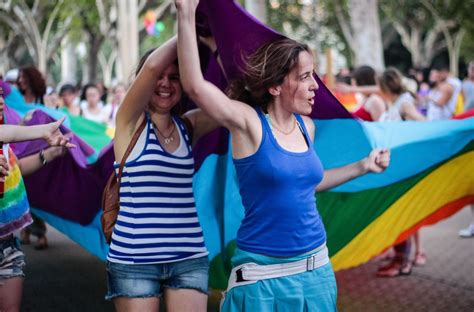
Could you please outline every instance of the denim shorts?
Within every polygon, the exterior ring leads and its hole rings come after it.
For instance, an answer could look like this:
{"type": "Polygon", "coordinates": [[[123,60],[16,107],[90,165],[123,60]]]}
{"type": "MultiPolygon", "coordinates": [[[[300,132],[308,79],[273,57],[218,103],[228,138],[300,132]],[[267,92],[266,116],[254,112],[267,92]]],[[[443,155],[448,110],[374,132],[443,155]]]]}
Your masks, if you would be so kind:
{"type": "Polygon", "coordinates": [[[109,300],[116,297],[140,298],[155,297],[159,297],[163,295],[164,288],[183,289],[192,289],[208,295],[208,283],[209,261],[207,256],[203,257],[168,263],[154,264],[123,264],[107,261],[107,276],[108,292],[104,299],[109,300]]]}
{"type": "Polygon", "coordinates": [[[20,247],[19,240],[12,235],[10,237],[0,241],[0,285],[2,280],[7,279],[15,277],[24,277],[25,275],[23,270],[25,266],[25,256],[20,247]]]}

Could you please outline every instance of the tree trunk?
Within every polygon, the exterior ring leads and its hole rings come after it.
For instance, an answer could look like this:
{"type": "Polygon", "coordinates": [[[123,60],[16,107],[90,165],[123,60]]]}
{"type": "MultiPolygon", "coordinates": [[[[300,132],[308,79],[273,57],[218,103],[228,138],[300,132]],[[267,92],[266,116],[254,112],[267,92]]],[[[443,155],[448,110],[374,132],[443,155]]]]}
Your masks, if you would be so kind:
{"type": "Polygon", "coordinates": [[[260,21],[266,25],[267,19],[266,0],[246,0],[245,3],[245,7],[248,12],[255,17],[260,21]]]}
{"type": "Polygon", "coordinates": [[[74,49],[74,47],[68,39],[68,37],[63,39],[61,46],[61,83],[70,83],[74,84],[77,82],[75,74],[77,67],[77,58],[74,49]]]}
{"type": "Polygon", "coordinates": [[[100,35],[96,36],[94,36],[90,42],[89,50],[88,55],[88,68],[87,73],[88,71],[88,79],[87,83],[91,82],[92,83],[96,82],[97,77],[98,59],[98,54],[104,38],[100,35]]]}
{"type": "Polygon", "coordinates": [[[119,59],[121,63],[119,68],[121,68],[122,72],[119,76],[124,78],[126,82],[133,72],[135,64],[138,64],[138,49],[139,45],[138,38],[138,11],[137,0],[118,0],[118,6],[119,10],[118,15],[119,45],[119,59]]]}
{"type": "Polygon", "coordinates": [[[351,25],[354,42],[355,66],[368,65],[378,71],[382,71],[385,68],[383,56],[383,48],[381,36],[381,30],[378,12],[378,4],[377,0],[349,0],[349,13],[351,17],[351,25]]]}

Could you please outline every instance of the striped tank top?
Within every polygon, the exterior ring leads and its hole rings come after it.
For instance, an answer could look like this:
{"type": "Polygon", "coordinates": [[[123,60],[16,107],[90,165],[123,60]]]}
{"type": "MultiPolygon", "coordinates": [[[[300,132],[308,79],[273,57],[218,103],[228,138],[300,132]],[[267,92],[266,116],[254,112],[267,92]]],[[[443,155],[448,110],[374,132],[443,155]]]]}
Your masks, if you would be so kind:
{"type": "MultiPolygon", "coordinates": [[[[178,156],[168,153],[161,145],[153,128],[153,124],[147,114],[147,124],[126,162],[121,181],[120,190],[120,210],[114,230],[107,259],[111,262],[127,264],[145,264],[173,262],[206,256],[208,253],[204,243],[203,233],[198,219],[192,187],[192,182],[194,171],[194,161],[189,138],[184,125],[180,118],[173,118],[180,135],[180,146],[185,144],[187,152],[185,156],[178,156]]],[[[115,169],[118,174],[118,164],[114,164],[115,169]]]]}

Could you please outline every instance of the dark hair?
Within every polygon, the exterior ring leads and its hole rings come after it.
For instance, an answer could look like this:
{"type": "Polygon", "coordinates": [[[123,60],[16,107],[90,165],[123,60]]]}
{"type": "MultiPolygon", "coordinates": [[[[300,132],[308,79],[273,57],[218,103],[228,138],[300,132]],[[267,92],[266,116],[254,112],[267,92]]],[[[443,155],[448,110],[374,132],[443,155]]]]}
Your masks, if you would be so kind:
{"type": "Polygon", "coordinates": [[[364,65],[359,67],[355,69],[352,76],[358,86],[375,85],[376,83],[376,73],[374,69],[372,67],[364,65]]]}
{"type": "Polygon", "coordinates": [[[95,89],[99,90],[99,89],[96,84],[92,83],[90,83],[86,84],[83,88],[81,93],[80,100],[82,101],[86,100],[86,94],[87,90],[91,88],[95,88],[95,89]]]}
{"type": "MultiPolygon", "coordinates": [[[[171,109],[171,113],[172,115],[181,116],[186,110],[188,99],[186,95],[183,90],[181,98],[177,104],[171,109]]],[[[146,52],[145,53],[140,59],[137,65],[135,72],[135,76],[138,75],[138,74],[144,65],[149,56],[156,50],[156,48],[152,48],[146,52]]],[[[179,65],[177,57],[173,62],[173,64],[177,66],[179,70],[179,65]]]]}
{"type": "Polygon", "coordinates": [[[402,76],[400,72],[396,68],[390,67],[385,70],[378,78],[378,80],[381,90],[386,93],[390,93],[394,94],[399,95],[406,91],[402,83],[402,76]]]}
{"type": "Polygon", "coordinates": [[[435,63],[432,67],[432,69],[440,71],[449,71],[449,65],[444,62],[437,62],[439,63],[435,63]]]}
{"type": "Polygon", "coordinates": [[[291,39],[284,38],[266,43],[245,59],[244,62],[243,77],[232,81],[227,91],[229,97],[246,103],[252,106],[258,106],[265,110],[274,97],[267,91],[270,87],[282,84],[289,72],[298,65],[299,57],[300,53],[304,51],[311,53],[308,46],[291,39]]]}
{"type": "Polygon", "coordinates": [[[64,93],[68,92],[73,93],[75,93],[76,89],[73,85],[69,84],[66,84],[62,85],[60,89],[59,94],[61,97],[64,93]]]}
{"type": "MultiPolygon", "coordinates": [[[[35,67],[30,65],[25,67],[21,68],[18,76],[17,83],[19,86],[19,79],[22,75],[27,85],[29,86],[32,92],[35,97],[35,101],[38,103],[44,104],[43,96],[46,94],[46,82],[43,76],[39,70],[35,67]]],[[[26,90],[19,90],[23,92],[26,90]]]]}

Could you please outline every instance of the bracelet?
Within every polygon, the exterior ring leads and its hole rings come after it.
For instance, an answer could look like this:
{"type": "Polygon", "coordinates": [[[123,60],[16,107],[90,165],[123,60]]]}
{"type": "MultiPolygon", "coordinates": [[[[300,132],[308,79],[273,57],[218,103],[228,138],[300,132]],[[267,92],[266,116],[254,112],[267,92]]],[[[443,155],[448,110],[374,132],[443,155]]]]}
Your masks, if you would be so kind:
{"type": "Polygon", "coordinates": [[[39,154],[39,158],[43,166],[47,164],[47,161],[44,155],[44,151],[45,150],[41,149],[39,154]]]}

